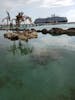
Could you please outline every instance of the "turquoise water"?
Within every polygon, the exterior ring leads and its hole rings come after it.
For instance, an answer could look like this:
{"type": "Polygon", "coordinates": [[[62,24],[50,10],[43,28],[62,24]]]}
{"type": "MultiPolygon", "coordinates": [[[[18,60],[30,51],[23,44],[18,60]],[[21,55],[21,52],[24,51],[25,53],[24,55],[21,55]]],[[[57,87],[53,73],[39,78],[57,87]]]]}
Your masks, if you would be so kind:
{"type": "Polygon", "coordinates": [[[75,100],[75,37],[71,37],[66,35],[58,36],[52,36],[48,34],[46,35],[39,33],[37,34],[39,35],[37,39],[32,39],[27,42],[23,41],[12,41],[5,39],[4,40],[3,34],[5,33],[4,31],[0,31],[0,100],[75,100]]]}

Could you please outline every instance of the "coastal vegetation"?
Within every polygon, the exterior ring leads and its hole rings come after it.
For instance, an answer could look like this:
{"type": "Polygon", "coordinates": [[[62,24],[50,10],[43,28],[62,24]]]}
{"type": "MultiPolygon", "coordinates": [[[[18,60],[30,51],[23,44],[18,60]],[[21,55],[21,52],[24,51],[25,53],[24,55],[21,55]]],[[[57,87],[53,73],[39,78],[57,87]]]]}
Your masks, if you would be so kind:
{"type": "MultiPolygon", "coordinates": [[[[64,29],[60,28],[54,27],[53,28],[49,30],[46,28],[44,28],[40,30],[38,30],[34,28],[29,29],[27,28],[21,30],[20,28],[21,26],[22,21],[25,25],[25,21],[28,20],[29,20],[30,24],[31,25],[32,25],[32,21],[31,17],[24,15],[24,13],[23,12],[19,12],[15,17],[16,18],[11,19],[10,15],[8,11],[6,11],[7,15],[7,17],[6,17],[1,21],[4,22],[2,21],[7,20],[7,28],[5,29],[10,30],[12,30],[4,34],[4,38],[7,38],[11,40],[19,40],[20,39],[21,40],[28,41],[28,39],[37,38],[38,36],[38,32],[42,32],[44,34],[51,34],[52,36],[56,36],[65,34],[71,36],[75,36],[75,28],[64,29]],[[15,24],[13,24],[13,19],[15,22],[15,24]],[[15,28],[12,27],[15,26],[15,28]]],[[[35,23],[34,25],[36,25],[35,23]]]]}
{"type": "Polygon", "coordinates": [[[20,40],[19,40],[17,45],[15,41],[13,43],[9,48],[8,52],[10,52],[15,56],[18,52],[22,55],[27,55],[32,53],[33,49],[31,46],[31,48],[27,45],[24,44],[24,46],[20,40]]]}
{"type": "MultiPolygon", "coordinates": [[[[36,31],[34,30],[24,30],[21,32],[20,33],[19,28],[21,24],[21,22],[27,21],[26,20],[28,19],[30,22],[31,24],[32,21],[30,17],[29,16],[25,16],[24,17],[23,12],[19,12],[15,19],[13,20],[15,20],[15,24],[16,28],[15,27],[15,32],[8,32],[4,34],[4,37],[12,40],[19,40],[17,39],[28,41],[28,39],[34,38],[38,38],[36,37],[38,36],[36,31]]],[[[7,16],[8,14],[7,18],[6,18],[3,20],[7,19],[7,24],[8,26],[8,21],[10,21],[10,15],[7,11],[7,16]]],[[[10,30],[12,30],[13,23],[10,23],[10,30]]]]}

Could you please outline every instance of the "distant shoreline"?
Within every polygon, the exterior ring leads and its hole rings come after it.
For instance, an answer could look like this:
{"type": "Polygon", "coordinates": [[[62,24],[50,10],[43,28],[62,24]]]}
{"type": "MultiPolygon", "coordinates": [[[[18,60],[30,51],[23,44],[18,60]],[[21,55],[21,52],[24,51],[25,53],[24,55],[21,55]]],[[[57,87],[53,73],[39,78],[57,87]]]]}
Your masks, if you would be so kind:
{"type": "MultiPolygon", "coordinates": [[[[65,23],[54,23],[40,24],[21,24],[21,25],[18,29],[20,31],[26,30],[27,29],[31,29],[40,30],[41,27],[41,30],[44,29],[57,28],[67,29],[70,28],[75,28],[75,25],[71,25],[71,24],[75,24],[75,22],[69,22],[65,23]],[[70,27],[69,25],[70,23],[70,27]]],[[[0,25],[0,30],[9,30],[16,31],[17,30],[16,26],[14,24],[12,27],[9,25],[0,25]]]]}

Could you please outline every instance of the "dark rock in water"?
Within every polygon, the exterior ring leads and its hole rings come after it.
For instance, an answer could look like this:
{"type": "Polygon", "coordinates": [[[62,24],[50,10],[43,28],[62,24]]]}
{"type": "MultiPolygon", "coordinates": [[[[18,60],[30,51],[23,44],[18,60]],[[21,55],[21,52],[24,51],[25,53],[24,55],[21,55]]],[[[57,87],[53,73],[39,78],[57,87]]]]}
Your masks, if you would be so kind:
{"type": "Polygon", "coordinates": [[[75,31],[75,28],[70,28],[66,30],[72,31],[75,31]]]}
{"type": "Polygon", "coordinates": [[[43,32],[41,30],[37,30],[37,32],[43,32]]]}
{"type": "Polygon", "coordinates": [[[6,33],[5,35],[4,33],[4,38],[8,38],[6,33]]]}
{"type": "Polygon", "coordinates": [[[66,34],[70,36],[75,36],[75,28],[70,28],[66,30],[66,34]]]}
{"type": "Polygon", "coordinates": [[[31,30],[33,33],[33,31],[37,32],[36,29],[32,28],[31,30]]]}
{"type": "Polygon", "coordinates": [[[71,36],[75,36],[75,32],[66,32],[67,35],[71,36]]]}
{"type": "Polygon", "coordinates": [[[7,32],[9,33],[5,33],[4,36],[4,38],[7,38],[11,40],[18,40],[19,38],[17,34],[15,33],[7,32]]]}
{"type": "Polygon", "coordinates": [[[60,28],[51,28],[53,29],[49,30],[49,33],[53,35],[60,35],[65,34],[65,30],[64,30],[60,28]]]}
{"type": "Polygon", "coordinates": [[[43,29],[42,32],[43,34],[47,34],[48,32],[48,30],[47,29],[43,29]]]}
{"type": "Polygon", "coordinates": [[[12,36],[11,39],[12,41],[17,40],[20,38],[17,36],[12,36]]]}
{"type": "Polygon", "coordinates": [[[75,28],[70,28],[66,30],[65,30],[61,28],[53,28],[49,30],[45,29],[39,30],[36,31],[38,32],[42,32],[43,34],[47,34],[48,33],[54,36],[56,36],[66,34],[70,36],[75,36],[75,28]]]}
{"type": "Polygon", "coordinates": [[[65,34],[69,35],[70,36],[75,36],[75,28],[70,28],[66,30],[59,28],[51,28],[53,29],[49,30],[49,33],[53,35],[54,36],[65,34]]]}

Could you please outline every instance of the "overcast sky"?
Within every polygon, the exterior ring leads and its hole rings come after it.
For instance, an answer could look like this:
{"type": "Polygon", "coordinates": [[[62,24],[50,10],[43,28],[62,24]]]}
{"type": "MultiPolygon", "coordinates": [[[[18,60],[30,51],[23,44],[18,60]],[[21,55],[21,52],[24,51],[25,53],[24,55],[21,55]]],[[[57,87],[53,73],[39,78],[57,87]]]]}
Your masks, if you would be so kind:
{"type": "Polygon", "coordinates": [[[54,14],[54,13],[59,16],[65,16],[67,17],[69,21],[75,21],[75,0],[0,0],[0,20],[8,15],[6,15],[6,10],[10,12],[10,16],[11,14],[12,18],[16,16],[15,15],[19,12],[23,11],[25,15],[27,15],[31,16],[34,21],[35,18],[42,17],[48,17],[52,15],[50,14],[54,14]]]}

